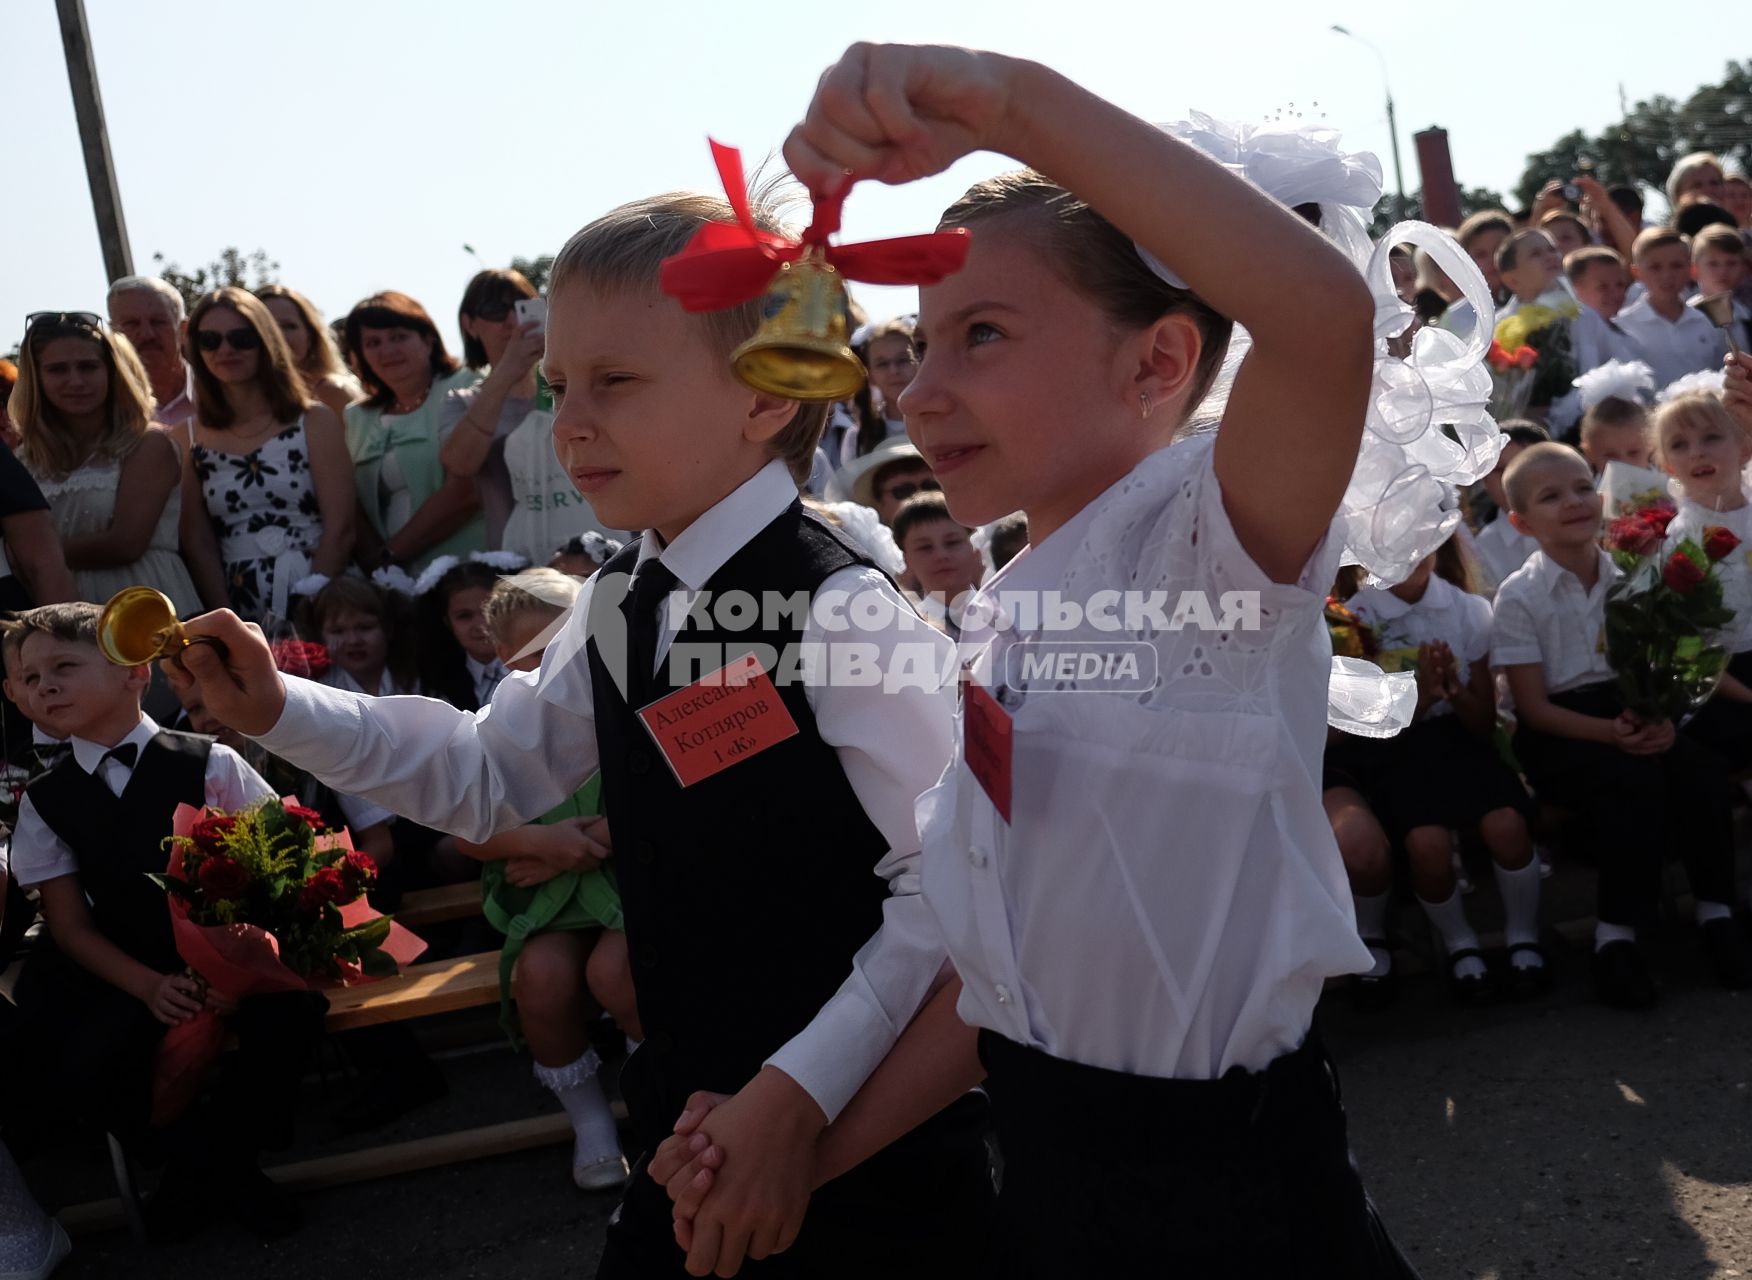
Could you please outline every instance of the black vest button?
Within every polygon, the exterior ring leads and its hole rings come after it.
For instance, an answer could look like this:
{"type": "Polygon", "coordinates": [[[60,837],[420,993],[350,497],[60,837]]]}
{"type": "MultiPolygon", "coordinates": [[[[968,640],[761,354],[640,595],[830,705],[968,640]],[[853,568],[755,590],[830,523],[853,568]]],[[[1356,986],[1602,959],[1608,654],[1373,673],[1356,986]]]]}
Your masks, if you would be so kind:
{"type": "Polygon", "coordinates": [[[658,967],[658,952],[653,946],[647,945],[640,948],[638,957],[642,967],[648,970],[658,967]]]}
{"type": "Polygon", "coordinates": [[[657,846],[655,842],[649,839],[642,839],[636,844],[635,855],[636,861],[643,865],[650,865],[655,862],[657,854],[657,846]]]}
{"type": "Polygon", "coordinates": [[[628,766],[631,772],[637,775],[642,775],[648,772],[651,766],[651,761],[649,753],[643,750],[635,749],[628,754],[628,766]]]}

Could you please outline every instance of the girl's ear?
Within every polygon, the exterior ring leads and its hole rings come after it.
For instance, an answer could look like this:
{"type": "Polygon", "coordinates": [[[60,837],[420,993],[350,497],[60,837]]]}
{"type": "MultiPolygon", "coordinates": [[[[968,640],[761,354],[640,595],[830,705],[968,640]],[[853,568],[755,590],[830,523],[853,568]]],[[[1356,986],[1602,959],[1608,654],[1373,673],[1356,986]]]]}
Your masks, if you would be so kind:
{"type": "Polygon", "coordinates": [[[1184,400],[1196,378],[1205,343],[1196,319],[1188,313],[1174,312],[1162,317],[1142,332],[1135,345],[1137,360],[1126,398],[1129,404],[1147,404],[1153,408],[1145,413],[1146,418],[1153,409],[1184,400]]]}

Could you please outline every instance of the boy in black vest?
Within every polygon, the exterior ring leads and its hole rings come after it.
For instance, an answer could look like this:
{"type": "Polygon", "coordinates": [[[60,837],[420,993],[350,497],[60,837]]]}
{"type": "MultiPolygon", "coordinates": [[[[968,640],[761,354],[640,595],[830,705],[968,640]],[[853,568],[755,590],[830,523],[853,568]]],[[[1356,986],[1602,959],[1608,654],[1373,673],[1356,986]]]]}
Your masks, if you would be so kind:
{"type": "Polygon", "coordinates": [[[128,1143],[167,1155],[166,1179],[151,1216],[155,1234],[175,1237],[218,1209],[264,1235],[280,1234],[297,1225],[297,1208],[254,1164],[261,1147],[283,1145],[305,1058],[320,1033],[327,1000],[315,991],[248,998],[230,1023],[239,1040],[210,1102],[186,1114],[165,1134],[148,1134],[155,1058],[165,1030],[201,1012],[204,995],[177,952],[164,892],[147,877],[167,866],[163,843],[179,803],[236,810],[271,794],[267,784],[231,750],[199,736],[163,731],[140,710],[151,669],[114,667],[96,647],[100,607],[77,603],[42,606],[10,622],[21,683],[37,722],[68,742],[69,751],[25,791],[12,841],[12,871],[21,885],[38,889],[49,940],[33,952],[19,978],[17,1036],[31,1086],[20,1094],[47,1113],[56,1103],[128,1143]]]}
{"type": "Polygon", "coordinates": [[[698,1222],[687,1259],[676,1245],[670,1202],[640,1164],[608,1236],[600,1276],[679,1276],[756,1259],[742,1274],[764,1276],[963,1275],[975,1267],[991,1201],[980,1100],[970,1096],[812,1197],[813,1135],[836,1116],[938,985],[946,957],[919,895],[914,799],[937,780],[950,754],[955,694],[953,645],[918,619],[886,575],[799,504],[825,413],[748,389],[732,376],[729,353],[757,329],[758,304],[692,317],[658,290],[658,268],[706,222],[732,220],[724,200],[679,194],[626,205],[583,230],[561,251],[551,275],[545,377],[554,394],[559,459],[605,524],[645,530],[588,583],[538,671],[506,678],[489,708],[470,716],[426,698],[361,698],[278,674],[259,634],[222,611],[189,627],[226,645],[189,648],[172,680],[197,680],[213,713],[329,784],[475,842],[550,810],[601,765],[606,823],[594,832],[619,881],[643,1041],[621,1077],[639,1145],[647,1154],[670,1132],[694,1091],[736,1094],[700,1126],[737,1155],[698,1222]]]}

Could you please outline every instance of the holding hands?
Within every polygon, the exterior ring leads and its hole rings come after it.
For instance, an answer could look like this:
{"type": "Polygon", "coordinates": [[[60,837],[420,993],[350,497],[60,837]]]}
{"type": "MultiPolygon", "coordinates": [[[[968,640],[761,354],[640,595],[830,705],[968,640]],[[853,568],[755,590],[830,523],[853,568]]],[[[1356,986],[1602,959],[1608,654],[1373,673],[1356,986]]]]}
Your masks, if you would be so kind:
{"type": "Polygon", "coordinates": [[[1651,755],[1664,753],[1672,747],[1676,739],[1676,730],[1671,721],[1645,721],[1626,710],[1613,721],[1615,745],[1630,755],[1651,755]]]}

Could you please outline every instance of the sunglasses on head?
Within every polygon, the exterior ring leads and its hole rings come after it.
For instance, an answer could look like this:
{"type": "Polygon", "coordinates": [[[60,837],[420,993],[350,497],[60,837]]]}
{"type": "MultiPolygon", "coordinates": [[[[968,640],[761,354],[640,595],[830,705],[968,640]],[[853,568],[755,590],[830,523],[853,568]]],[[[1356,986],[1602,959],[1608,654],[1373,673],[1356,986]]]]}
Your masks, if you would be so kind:
{"type": "Polygon", "coordinates": [[[885,491],[889,497],[897,501],[903,501],[919,492],[941,492],[941,484],[933,478],[919,481],[904,481],[888,487],[885,491]]]}
{"type": "Polygon", "coordinates": [[[210,353],[219,351],[222,346],[229,345],[232,350],[241,352],[256,350],[261,346],[261,337],[253,328],[241,327],[223,331],[211,330],[199,330],[195,336],[196,342],[201,350],[210,353]]]}
{"type": "Polygon", "coordinates": [[[25,321],[27,333],[40,325],[47,326],[73,326],[96,330],[102,330],[103,318],[94,313],[81,311],[67,312],[42,311],[27,314],[25,321]]]}

